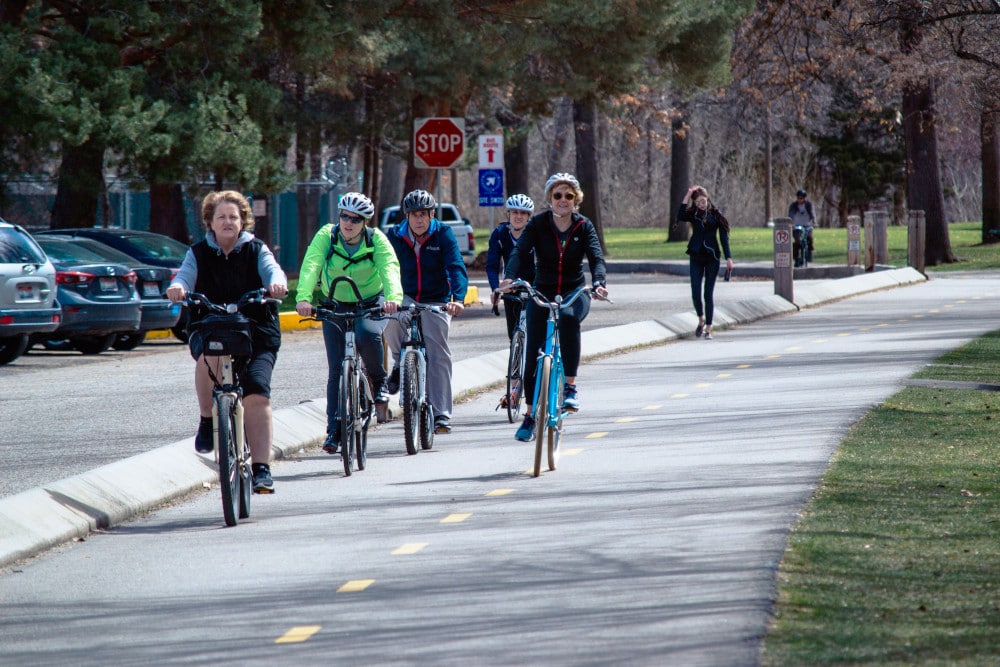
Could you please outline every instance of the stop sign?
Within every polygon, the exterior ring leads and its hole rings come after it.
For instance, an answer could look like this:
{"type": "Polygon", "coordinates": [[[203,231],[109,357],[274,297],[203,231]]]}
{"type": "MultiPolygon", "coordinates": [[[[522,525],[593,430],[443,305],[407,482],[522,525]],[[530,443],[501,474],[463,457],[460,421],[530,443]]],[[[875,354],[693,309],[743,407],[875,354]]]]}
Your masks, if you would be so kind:
{"type": "Polygon", "coordinates": [[[447,169],[455,166],[460,160],[464,152],[465,145],[464,118],[435,117],[415,119],[412,145],[415,167],[422,168],[447,169]]]}

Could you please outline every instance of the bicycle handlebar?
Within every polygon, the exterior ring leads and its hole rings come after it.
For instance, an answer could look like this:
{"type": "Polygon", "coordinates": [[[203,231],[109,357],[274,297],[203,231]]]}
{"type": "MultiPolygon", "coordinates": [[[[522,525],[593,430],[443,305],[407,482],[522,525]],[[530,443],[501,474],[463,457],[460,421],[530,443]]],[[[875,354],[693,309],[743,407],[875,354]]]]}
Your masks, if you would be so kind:
{"type": "Polygon", "coordinates": [[[521,279],[512,281],[508,286],[496,289],[497,293],[512,293],[527,294],[539,307],[551,309],[549,310],[568,308],[582,295],[586,293],[598,300],[614,303],[609,297],[605,296],[588,287],[581,287],[565,299],[557,294],[556,301],[550,301],[532,285],[521,279]]]}
{"type": "Polygon", "coordinates": [[[312,307],[312,317],[308,318],[304,318],[299,321],[318,320],[316,321],[329,320],[336,318],[342,318],[353,317],[357,318],[382,319],[388,317],[383,311],[382,306],[378,306],[361,308],[356,308],[352,310],[339,310],[335,308],[327,308],[322,306],[312,307]]]}
{"type": "Polygon", "coordinates": [[[185,298],[185,303],[190,306],[202,306],[214,312],[222,314],[231,314],[239,311],[242,306],[253,304],[282,303],[281,299],[264,296],[268,293],[266,288],[261,288],[249,291],[242,295],[235,304],[215,304],[204,294],[196,292],[188,292],[185,298]]]}
{"type": "Polygon", "coordinates": [[[435,305],[421,304],[410,304],[408,305],[401,305],[397,308],[399,312],[408,311],[412,312],[427,311],[437,313],[444,313],[448,312],[444,308],[435,305]]]}

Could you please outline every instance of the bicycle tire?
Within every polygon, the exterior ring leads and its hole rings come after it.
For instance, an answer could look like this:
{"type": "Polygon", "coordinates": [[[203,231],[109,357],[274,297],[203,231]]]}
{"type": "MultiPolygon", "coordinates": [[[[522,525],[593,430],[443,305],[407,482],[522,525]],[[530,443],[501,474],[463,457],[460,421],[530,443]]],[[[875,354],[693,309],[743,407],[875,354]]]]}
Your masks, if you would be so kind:
{"type": "Polygon", "coordinates": [[[550,427],[547,429],[548,433],[547,439],[548,445],[548,469],[552,471],[556,470],[557,465],[560,455],[559,448],[562,432],[563,431],[561,422],[557,427],[550,427]]]}
{"type": "Polygon", "coordinates": [[[507,372],[507,414],[510,423],[514,423],[518,418],[523,398],[521,383],[524,365],[524,354],[525,332],[517,328],[514,333],[511,341],[507,372]]]}
{"type": "Polygon", "coordinates": [[[354,455],[353,448],[356,414],[354,409],[355,405],[353,397],[355,382],[353,365],[346,361],[342,369],[339,387],[339,414],[341,426],[340,440],[341,454],[345,475],[350,476],[353,471],[354,455]]]}
{"type": "Polygon", "coordinates": [[[533,476],[538,477],[541,471],[542,454],[548,423],[549,398],[548,393],[551,371],[551,357],[544,356],[538,371],[537,382],[539,387],[538,398],[535,408],[536,427],[535,438],[536,442],[534,459],[533,476]]]}
{"type": "Polygon", "coordinates": [[[358,392],[358,401],[360,425],[355,434],[355,452],[357,470],[365,470],[367,463],[367,437],[372,414],[372,400],[369,380],[366,373],[362,372],[358,376],[360,383],[360,388],[358,392]]]}
{"type": "Polygon", "coordinates": [[[243,440],[243,454],[241,458],[240,465],[241,474],[240,475],[240,497],[239,518],[244,519],[249,518],[251,499],[253,493],[252,470],[251,462],[252,458],[249,449],[249,443],[244,429],[243,440]]]}
{"type": "Polygon", "coordinates": [[[237,525],[239,520],[240,488],[240,476],[239,461],[236,449],[234,405],[236,401],[232,395],[222,394],[216,397],[216,402],[218,425],[218,440],[217,444],[220,486],[224,519],[227,526],[231,527],[237,525]]]}
{"type": "Polygon", "coordinates": [[[416,353],[407,353],[404,358],[401,374],[402,380],[401,385],[403,408],[404,442],[407,454],[415,455],[417,451],[418,432],[420,425],[419,395],[417,381],[417,360],[416,353]]]}
{"type": "Polygon", "coordinates": [[[419,441],[421,449],[425,450],[429,450],[433,448],[434,432],[435,428],[433,410],[429,403],[424,403],[420,409],[420,424],[419,441]]]}

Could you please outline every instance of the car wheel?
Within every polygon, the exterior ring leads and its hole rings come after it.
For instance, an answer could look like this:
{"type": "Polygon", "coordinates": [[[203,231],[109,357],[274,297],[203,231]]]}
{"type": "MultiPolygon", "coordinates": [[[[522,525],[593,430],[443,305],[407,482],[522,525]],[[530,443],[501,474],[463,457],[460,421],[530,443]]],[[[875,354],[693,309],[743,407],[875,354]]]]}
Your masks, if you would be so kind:
{"type": "Polygon", "coordinates": [[[184,324],[179,323],[173,327],[171,327],[171,331],[175,337],[179,340],[184,343],[188,343],[188,333],[184,324]]]}
{"type": "Polygon", "coordinates": [[[116,334],[109,334],[104,336],[91,336],[79,337],[72,340],[73,347],[84,355],[92,355],[99,354],[109,348],[115,342],[116,334]]]}
{"type": "Polygon", "coordinates": [[[128,351],[134,349],[144,342],[146,335],[146,331],[138,331],[126,333],[118,334],[112,345],[115,350],[124,351],[128,351]]]}
{"type": "Polygon", "coordinates": [[[27,334],[21,334],[19,335],[0,338],[0,365],[6,364],[11,362],[23,354],[27,348],[29,339],[27,334]]]}

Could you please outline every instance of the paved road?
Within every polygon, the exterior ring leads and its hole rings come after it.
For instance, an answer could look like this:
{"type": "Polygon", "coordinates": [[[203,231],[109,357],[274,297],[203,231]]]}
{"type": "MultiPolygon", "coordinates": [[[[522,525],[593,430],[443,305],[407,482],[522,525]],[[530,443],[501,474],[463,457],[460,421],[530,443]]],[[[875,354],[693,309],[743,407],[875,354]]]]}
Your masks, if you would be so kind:
{"type": "Polygon", "coordinates": [[[530,449],[512,440],[512,427],[492,410],[492,395],[458,406],[456,432],[413,458],[403,455],[397,424],[385,427],[373,436],[371,469],[344,479],[334,458],[312,453],[274,465],[278,494],[254,500],[254,518],[234,529],[222,529],[216,491],[204,493],[0,575],[6,617],[0,629],[4,659],[18,665],[95,664],[235,664],[754,665],[775,593],[775,573],[790,525],[812,491],[842,435],[863,413],[899,388],[904,378],[945,351],[1000,326],[997,279],[945,279],[865,296],[724,331],[713,341],[687,340],[587,364],[582,396],[585,409],[569,421],[561,468],[536,479],[525,476],[530,449]]]}
{"type": "MultiPolygon", "coordinates": [[[[0,497],[8,496],[173,442],[193,436],[198,420],[192,389],[193,363],[184,345],[172,340],[150,342],[131,352],[108,352],[94,357],[37,350],[0,369],[4,384],[0,397],[0,411],[5,417],[4,429],[0,429],[0,449],[4,454],[4,466],[0,466],[0,497]]],[[[648,276],[613,276],[612,287],[616,304],[595,304],[585,324],[588,330],[691,309],[687,285],[680,277],[648,276]]],[[[315,330],[286,332],[273,379],[272,395],[276,410],[325,395],[326,362],[321,333],[315,330]]],[[[476,306],[454,321],[452,339],[456,361],[507,347],[504,322],[490,313],[488,306],[476,306]]],[[[742,281],[720,285],[716,295],[719,302],[745,299],[774,292],[770,282],[742,281]]]]}

